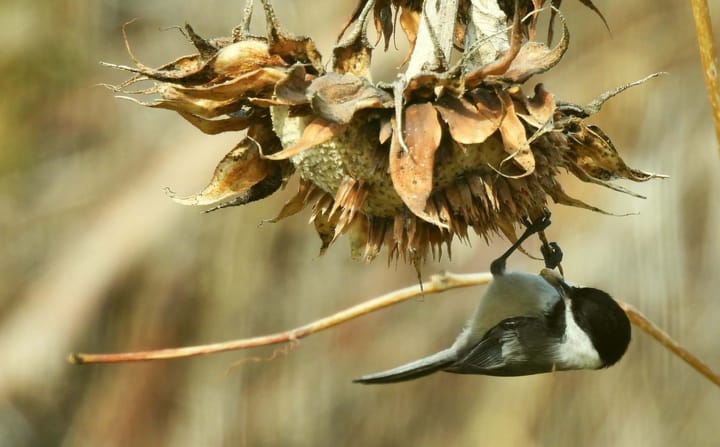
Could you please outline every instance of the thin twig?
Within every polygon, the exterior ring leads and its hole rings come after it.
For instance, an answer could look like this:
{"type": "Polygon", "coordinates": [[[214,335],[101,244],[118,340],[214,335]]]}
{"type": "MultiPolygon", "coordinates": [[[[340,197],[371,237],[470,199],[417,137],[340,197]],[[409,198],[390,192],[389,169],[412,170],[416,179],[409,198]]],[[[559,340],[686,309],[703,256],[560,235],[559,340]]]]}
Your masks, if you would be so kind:
{"type": "MultiPolygon", "coordinates": [[[[73,364],[115,363],[175,359],[291,342],[330,328],[375,311],[426,294],[438,293],[453,289],[487,284],[492,278],[491,273],[463,274],[456,274],[446,272],[432,276],[430,280],[422,284],[404,288],[369,300],[329,316],[287,331],[268,335],[199,346],[124,353],[96,354],[73,353],[67,359],[73,364]]],[[[625,302],[618,302],[634,325],[651,336],[662,345],[716,385],[720,386],[720,375],[680,345],[635,308],[625,302]]]]}
{"type": "Polygon", "coordinates": [[[699,47],[701,60],[715,127],[719,150],[720,150],[720,85],[718,69],[718,61],[717,52],[713,36],[711,20],[707,0],[691,0],[692,10],[694,18],[699,47]]]}
{"type": "Polygon", "coordinates": [[[487,284],[493,276],[489,273],[469,274],[442,273],[432,276],[430,280],[421,285],[417,285],[397,290],[354,306],[329,316],[287,331],[268,335],[199,346],[124,353],[96,354],[74,353],[67,358],[72,363],[78,364],[99,363],[114,363],[171,359],[175,359],[276,344],[290,342],[338,325],[361,316],[404,301],[426,294],[433,294],[452,289],[487,284]]]}
{"type": "Polygon", "coordinates": [[[701,374],[720,387],[720,375],[712,370],[711,368],[697,357],[688,351],[680,345],[665,332],[635,308],[627,303],[619,302],[619,304],[627,314],[632,324],[639,328],[651,336],[658,342],[684,361],[701,374]]]}

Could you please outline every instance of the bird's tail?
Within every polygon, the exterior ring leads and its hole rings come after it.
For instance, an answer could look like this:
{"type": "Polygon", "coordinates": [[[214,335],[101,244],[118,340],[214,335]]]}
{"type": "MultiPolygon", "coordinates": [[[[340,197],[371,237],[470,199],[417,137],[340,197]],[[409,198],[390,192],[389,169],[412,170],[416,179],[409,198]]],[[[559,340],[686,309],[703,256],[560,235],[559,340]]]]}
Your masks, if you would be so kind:
{"type": "Polygon", "coordinates": [[[455,352],[451,347],[435,354],[389,370],[373,374],[366,375],[353,380],[354,383],[373,384],[380,384],[400,382],[421,377],[443,369],[456,361],[455,352]]]}

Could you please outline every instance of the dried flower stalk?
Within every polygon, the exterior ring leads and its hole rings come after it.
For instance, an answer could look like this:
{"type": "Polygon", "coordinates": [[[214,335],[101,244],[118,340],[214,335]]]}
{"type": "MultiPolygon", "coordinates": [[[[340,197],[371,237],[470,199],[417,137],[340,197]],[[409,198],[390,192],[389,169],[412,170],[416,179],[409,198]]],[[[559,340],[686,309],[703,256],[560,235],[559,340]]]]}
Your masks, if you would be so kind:
{"type": "Polygon", "coordinates": [[[692,9],[694,18],[700,53],[700,56],[710,104],[716,132],[717,144],[720,151],[720,75],[718,72],[719,68],[716,45],[713,36],[712,25],[707,0],[691,0],[692,9]]]}
{"type": "MultiPolygon", "coordinates": [[[[188,347],[135,352],[108,354],[73,353],[67,358],[72,364],[116,363],[176,359],[285,343],[291,343],[313,334],[336,326],[375,311],[427,294],[434,294],[453,289],[487,284],[493,278],[490,273],[467,274],[457,274],[447,272],[431,276],[430,280],[424,283],[397,290],[369,300],[329,316],[290,330],[268,335],[212,344],[188,347]]],[[[627,303],[619,302],[620,306],[624,309],[632,324],[651,336],[662,345],[720,388],[720,375],[697,357],[688,351],[635,308],[627,303]]]]}

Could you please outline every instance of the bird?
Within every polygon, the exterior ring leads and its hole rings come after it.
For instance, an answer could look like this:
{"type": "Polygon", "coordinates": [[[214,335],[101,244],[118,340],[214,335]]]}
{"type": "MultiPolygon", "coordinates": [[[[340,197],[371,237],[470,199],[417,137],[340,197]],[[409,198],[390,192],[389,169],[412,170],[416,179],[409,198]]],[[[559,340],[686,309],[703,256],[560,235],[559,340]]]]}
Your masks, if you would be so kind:
{"type": "Polygon", "coordinates": [[[359,377],[352,382],[364,384],[388,384],[415,379],[440,371],[461,374],[472,374],[494,376],[523,376],[565,370],[601,369],[609,367],[619,361],[625,353],[631,340],[631,326],[626,313],[609,294],[599,289],[572,285],[553,269],[562,260],[562,252],[556,243],[544,244],[542,252],[547,266],[538,274],[506,271],[506,260],[529,237],[547,228],[551,224],[549,211],[545,210],[544,215],[533,221],[524,218],[526,230],[508,250],[491,264],[492,278],[472,316],[450,347],[434,354],[389,370],[359,377]]]}

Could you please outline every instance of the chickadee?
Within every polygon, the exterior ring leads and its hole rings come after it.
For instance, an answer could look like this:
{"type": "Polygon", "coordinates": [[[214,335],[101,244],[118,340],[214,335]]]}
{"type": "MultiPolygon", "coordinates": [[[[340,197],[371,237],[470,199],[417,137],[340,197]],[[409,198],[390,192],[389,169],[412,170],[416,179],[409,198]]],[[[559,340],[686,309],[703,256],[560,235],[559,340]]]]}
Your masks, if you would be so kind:
{"type": "MultiPolygon", "coordinates": [[[[625,353],[631,338],[630,323],[625,313],[606,292],[593,288],[571,286],[558,273],[546,268],[538,275],[521,272],[506,273],[506,259],[531,235],[545,229],[550,224],[549,213],[544,216],[532,223],[528,222],[526,231],[505,253],[491,264],[492,279],[472,317],[451,347],[422,359],[385,371],[360,377],[353,382],[368,384],[392,383],[414,379],[439,371],[463,374],[478,374],[496,376],[523,376],[560,370],[599,369],[614,365],[625,353]]],[[[543,250],[547,266],[556,267],[562,254],[555,243],[543,250]]]]}

